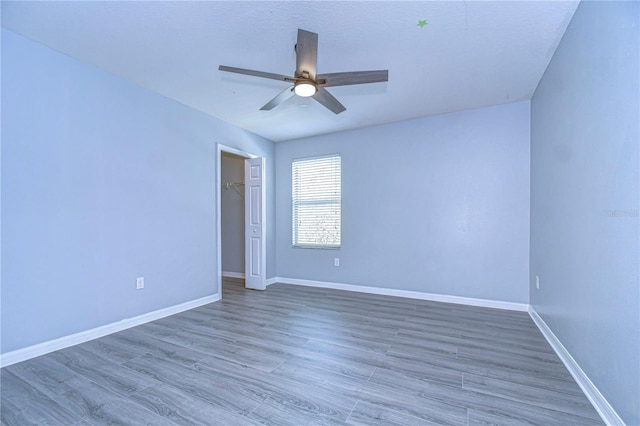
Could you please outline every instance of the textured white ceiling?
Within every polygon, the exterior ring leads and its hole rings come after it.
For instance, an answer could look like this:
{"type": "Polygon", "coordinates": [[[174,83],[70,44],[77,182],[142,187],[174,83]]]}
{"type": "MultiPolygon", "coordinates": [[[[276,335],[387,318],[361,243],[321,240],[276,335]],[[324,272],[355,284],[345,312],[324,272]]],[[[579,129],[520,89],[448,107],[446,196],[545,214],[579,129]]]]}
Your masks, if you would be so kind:
{"type": "Polygon", "coordinates": [[[168,97],[272,140],[278,141],[437,114],[530,99],[577,6],[579,1],[341,1],[247,2],[243,1],[90,2],[16,2],[2,1],[2,26],[64,53],[90,63],[168,97]],[[311,99],[294,97],[271,111],[259,111],[263,105],[287,86],[284,82],[219,72],[218,65],[225,65],[291,75],[296,67],[294,47],[298,27],[319,34],[318,73],[378,69],[389,69],[389,82],[354,86],[334,87],[327,89],[347,107],[345,112],[335,115],[311,99]],[[425,18],[429,23],[421,28],[416,24],[425,18]]]}

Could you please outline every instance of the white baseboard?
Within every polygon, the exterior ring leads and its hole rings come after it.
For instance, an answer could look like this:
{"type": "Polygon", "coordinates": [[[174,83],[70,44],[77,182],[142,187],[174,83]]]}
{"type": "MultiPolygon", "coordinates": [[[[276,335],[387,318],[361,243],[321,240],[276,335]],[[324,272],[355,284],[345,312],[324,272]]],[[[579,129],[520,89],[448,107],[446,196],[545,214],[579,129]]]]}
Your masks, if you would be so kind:
{"type": "Polygon", "coordinates": [[[273,277],[265,280],[265,286],[268,286],[275,283],[279,282],[277,277],[273,277]]]}
{"type": "Polygon", "coordinates": [[[243,273],[226,271],[222,271],[222,277],[233,278],[243,279],[245,278],[245,274],[243,273]]]}
{"type": "Polygon", "coordinates": [[[0,355],[0,367],[4,367],[55,351],[79,344],[120,331],[149,322],[220,300],[220,294],[215,294],[158,310],[88,330],[9,352],[0,355]]]}
{"type": "Polygon", "coordinates": [[[625,426],[624,422],[586,374],[553,332],[531,305],[528,310],[529,314],[536,325],[563,363],[591,403],[602,419],[607,425],[618,425],[625,426]]]}
{"type": "MultiPolygon", "coordinates": [[[[222,277],[233,278],[244,279],[246,274],[242,273],[225,271],[222,271],[222,277]]],[[[266,281],[265,282],[265,286],[268,286],[277,282],[275,277],[264,280],[266,281]]]]}
{"type": "Polygon", "coordinates": [[[335,289],[375,294],[384,295],[450,303],[492,308],[526,312],[529,306],[528,304],[493,300],[472,298],[457,296],[428,293],[414,291],[346,284],[290,278],[282,277],[276,277],[272,279],[278,283],[335,289]]]}

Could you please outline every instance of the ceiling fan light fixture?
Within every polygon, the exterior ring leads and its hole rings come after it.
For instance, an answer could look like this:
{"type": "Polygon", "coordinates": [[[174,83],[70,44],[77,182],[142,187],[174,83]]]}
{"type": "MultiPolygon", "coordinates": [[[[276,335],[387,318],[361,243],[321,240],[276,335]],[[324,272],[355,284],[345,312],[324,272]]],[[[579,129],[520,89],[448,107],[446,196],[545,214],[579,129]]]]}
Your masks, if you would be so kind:
{"type": "Polygon", "coordinates": [[[295,84],[294,90],[295,94],[301,97],[309,97],[315,95],[317,89],[315,85],[310,82],[302,81],[295,84]]]}

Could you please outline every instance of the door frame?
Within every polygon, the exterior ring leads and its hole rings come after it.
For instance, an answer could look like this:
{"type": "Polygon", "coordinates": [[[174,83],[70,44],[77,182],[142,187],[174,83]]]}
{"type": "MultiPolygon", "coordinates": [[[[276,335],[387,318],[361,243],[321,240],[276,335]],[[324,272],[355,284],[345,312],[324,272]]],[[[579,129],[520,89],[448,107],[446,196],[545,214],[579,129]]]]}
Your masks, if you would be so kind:
{"type": "MultiPolygon", "coordinates": [[[[225,145],[220,143],[216,143],[216,226],[216,254],[217,276],[216,283],[218,295],[222,298],[222,246],[221,223],[221,196],[222,190],[221,161],[222,153],[224,152],[247,158],[258,158],[259,156],[242,150],[225,145]]],[[[246,273],[247,266],[245,263],[245,275],[246,273]]],[[[245,220],[245,230],[246,228],[246,218],[245,220]]]]}

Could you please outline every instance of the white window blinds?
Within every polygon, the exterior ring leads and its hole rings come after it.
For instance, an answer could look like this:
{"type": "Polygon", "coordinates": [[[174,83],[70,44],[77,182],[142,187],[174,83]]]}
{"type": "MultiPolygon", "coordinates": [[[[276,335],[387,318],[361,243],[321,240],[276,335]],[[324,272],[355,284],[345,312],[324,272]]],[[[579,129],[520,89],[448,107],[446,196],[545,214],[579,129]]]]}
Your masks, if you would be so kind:
{"type": "Polygon", "coordinates": [[[339,248],[341,243],[341,157],[337,155],[301,159],[292,161],[292,203],[293,223],[292,230],[294,247],[319,248],[339,248]]]}

